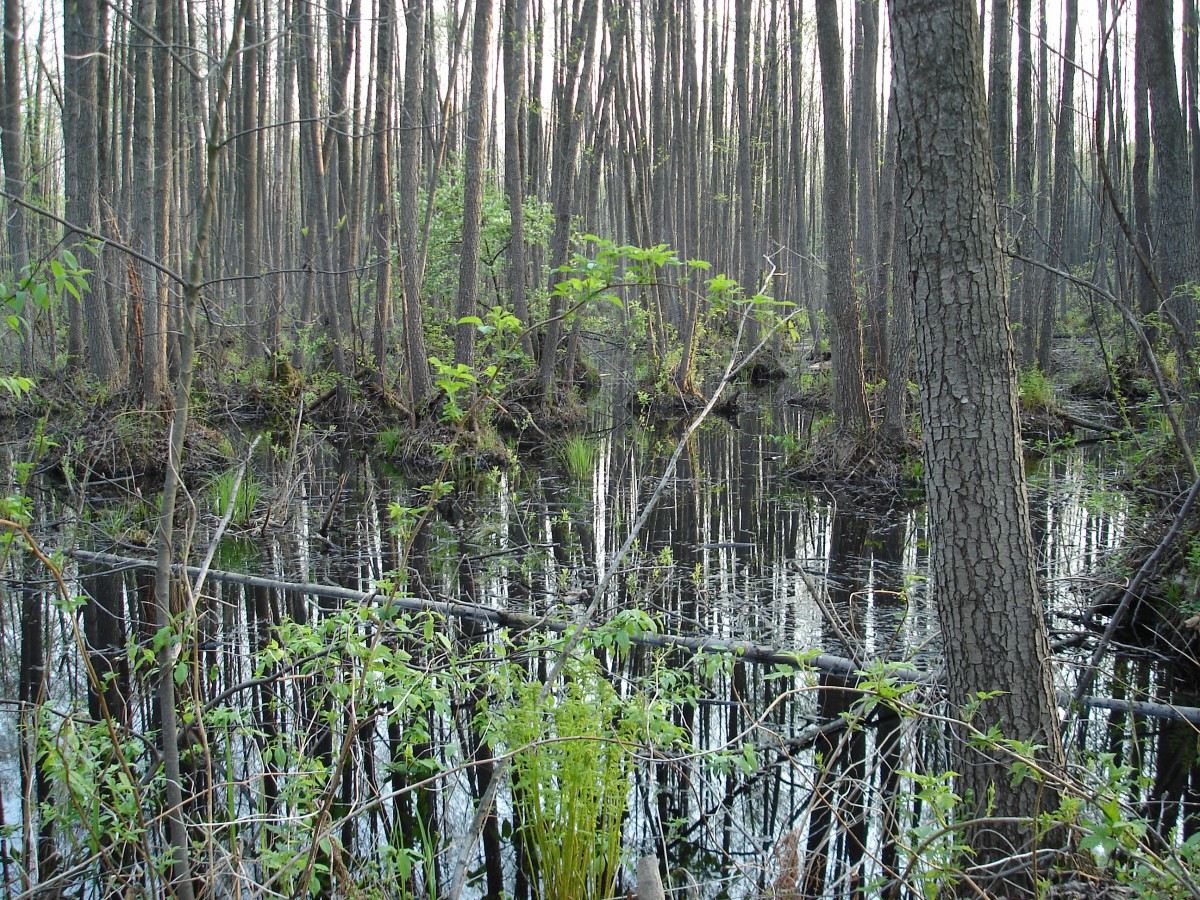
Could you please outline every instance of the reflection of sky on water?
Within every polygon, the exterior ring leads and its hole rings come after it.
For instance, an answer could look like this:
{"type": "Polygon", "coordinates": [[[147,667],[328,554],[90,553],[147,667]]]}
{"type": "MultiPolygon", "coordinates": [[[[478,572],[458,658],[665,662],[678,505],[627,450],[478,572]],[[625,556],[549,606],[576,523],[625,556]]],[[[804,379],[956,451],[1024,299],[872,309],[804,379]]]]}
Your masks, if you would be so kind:
{"type": "MultiPolygon", "coordinates": [[[[630,555],[603,598],[602,617],[636,604],[670,632],[753,641],[780,649],[849,651],[814,599],[810,584],[827,592],[843,628],[871,655],[937,666],[937,619],[921,575],[925,561],[923,508],[896,493],[866,502],[861,495],[797,483],[783,476],[777,437],[807,428],[792,410],[764,408],[744,413],[738,427],[713,419],[693,439],[630,555]]],[[[734,768],[718,771],[700,759],[658,760],[637,770],[625,840],[631,855],[655,850],[654,836],[675,834],[665,852],[707,885],[702,896],[746,896],[752,885],[770,883],[774,854],[791,839],[801,850],[819,839],[811,829],[812,798],[820,791],[836,798],[846,816],[868,806],[867,856],[888,852],[877,814],[888,788],[877,730],[867,729],[852,761],[827,769],[816,766],[810,737],[815,726],[837,713],[829,698],[853,699],[843,688],[818,693],[815,682],[773,678],[767,667],[742,664],[715,674],[686,723],[698,748],[754,749],[762,768],[750,777],[734,768]],[[838,766],[854,765],[852,779],[839,779],[838,766]]],[[[567,619],[577,615],[661,476],[678,431],[655,432],[630,427],[596,432],[592,477],[576,481],[550,448],[538,462],[510,472],[454,472],[455,489],[415,541],[407,569],[409,590],[438,599],[467,600],[567,619]]],[[[384,467],[316,445],[303,458],[295,478],[263,474],[263,481],[292,487],[272,516],[272,527],[226,542],[216,567],[368,590],[399,565],[398,542],[389,529],[389,504],[418,507],[422,495],[384,467]]],[[[1039,463],[1031,471],[1031,516],[1051,608],[1067,614],[1052,621],[1059,634],[1080,628],[1074,617],[1088,600],[1082,577],[1103,564],[1122,543],[1125,516],[1087,452],[1077,450],[1039,463]]],[[[213,692],[246,677],[254,642],[250,599],[238,586],[209,582],[213,692]]],[[[1131,723],[1095,714],[1082,740],[1152,765],[1175,738],[1156,723],[1142,724],[1135,747],[1131,723]]],[[[1096,692],[1119,695],[1121,679],[1162,695],[1169,674],[1142,657],[1112,662],[1096,692]]],[[[447,833],[464,830],[471,814],[470,788],[461,772],[444,782],[438,794],[447,833]]],[[[906,766],[945,767],[943,745],[907,722],[897,738],[906,766]]],[[[829,856],[826,884],[832,892],[853,874],[846,835],[835,830],[819,851],[829,856]]],[[[5,723],[4,813],[6,822],[19,821],[11,717],[5,723]]],[[[74,663],[56,668],[51,693],[62,698],[79,685],[74,663]]],[[[312,597],[273,598],[280,609],[312,617],[322,610],[312,597]]],[[[444,721],[434,737],[456,761],[461,735],[444,721]]],[[[255,750],[247,743],[233,757],[251,766],[255,750]]],[[[636,653],[624,666],[644,666],[648,657],[636,653]]],[[[1072,669],[1064,668],[1061,684],[1070,686],[1072,669]]],[[[511,801],[502,794],[499,809],[506,815],[511,801]]],[[[386,751],[381,731],[374,746],[386,751]]]]}

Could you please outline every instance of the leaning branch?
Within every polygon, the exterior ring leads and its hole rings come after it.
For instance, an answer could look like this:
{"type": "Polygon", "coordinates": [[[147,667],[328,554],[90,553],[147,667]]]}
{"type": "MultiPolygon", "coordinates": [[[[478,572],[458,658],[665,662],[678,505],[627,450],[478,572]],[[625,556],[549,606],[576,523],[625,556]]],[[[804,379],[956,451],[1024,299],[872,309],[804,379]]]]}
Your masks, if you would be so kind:
{"type": "MultiPolygon", "coordinates": [[[[389,610],[430,612],[452,618],[464,619],[520,631],[572,632],[577,623],[536,616],[475,604],[452,601],[425,600],[408,596],[390,596],[378,591],[364,592],[338,586],[295,582],[233,572],[208,570],[207,580],[327,598],[360,605],[385,604],[389,610]]],[[[726,653],[751,663],[809,668],[819,672],[850,677],[860,676],[873,665],[871,661],[859,661],[816,649],[790,650],[750,641],[721,639],[713,636],[691,636],[642,632],[630,636],[631,643],[646,647],[683,650],[695,653],[726,653]]],[[[1123,711],[1148,717],[1182,720],[1200,725],[1200,708],[1118,698],[1082,696],[1075,698],[1065,691],[1059,691],[1058,704],[1123,711]]],[[[76,549],[69,554],[78,560],[119,569],[153,569],[154,562],[138,558],[76,549]]],[[[938,680],[934,674],[908,666],[888,663],[886,676],[902,682],[933,684],[938,680]]],[[[231,687],[222,695],[227,698],[241,689],[249,689],[264,683],[261,677],[231,687]]],[[[201,568],[193,566],[176,566],[176,573],[196,577],[201,568]]]]}

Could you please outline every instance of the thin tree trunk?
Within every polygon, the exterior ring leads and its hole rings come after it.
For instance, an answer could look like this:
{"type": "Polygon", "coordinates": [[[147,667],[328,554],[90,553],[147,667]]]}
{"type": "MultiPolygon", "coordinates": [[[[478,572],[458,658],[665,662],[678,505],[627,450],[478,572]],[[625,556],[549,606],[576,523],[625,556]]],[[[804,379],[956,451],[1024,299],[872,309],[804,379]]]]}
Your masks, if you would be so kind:
{"type": "MultiPolygon", "coordinates": [[[[1031,0],[1017,0],[1018,16],[1018,33],[1016,145],[1013,179],[1014,209],[1009,230],[1015,244],[1026,256],[1032,252],[1034,204],[1034,178],[1036,170],[1036,153],[1033,97],[1032,8],[1031,0]]],[[[1034,326],[1031,311],[1034,273],[1025,263],[1017,262],[1013,264],[1011,313],[1021,332],[1021,345],[1025,342],[1024,334],[1034,326]]]]}
{"type": "MultiPolygon", "coordinates": [[[[1064,43],[1062,55],[1061,91],[1054,143],[1054,182],[1050,210],[1050,230],[1048,236],[1048,264],[1055,268],[1063,268],[1066,247],[1069,189],[1074,173],[1074,131],[1075,55],[1078,12],[1078,0],[1065,0],[1064,15],[1064,43]]],[[[1037,353],[1038,367],[1045,372],[1050,372],[1051,356],[1055,327],[1055,302],[1060,286],[1058,281],[1047,277],[1042,280],[1042,293],[1040,302],[1037,353]]]]}
{"type": "Polygon", "coordinates": [[[237,143],[236,170],[238,177],[239,208],[238,219],[241,225],[240,274],[242,278],[240,292],[243,320],[245,324],[247,351],[256,355],[260,352],[261,323],[264,317],[261,242],[259,228],[260,215],[259,118],[259,42],[258,9],[254,0],[250,0],[245,26],[245,49],[241,58],[240,125],[241,135],[237,143]]]}
{"type": "Polygon", "coordinates": [[[507,197],[510,220],[507,275],[509,298],[514,314],[525,327],[521,335],[521,349],[531,361],[535,355],[527,295],[528,273],[528,255],[525,240],[524,201],[527,190],[525,123],[528,103],[525,86],[523,53],[525,44],[527,0],[503,0],[501,35],[504,87],[504,187],[507,197]]]}
{"type": "MultiPolygon", "coordinates": [[[[3,17],[3,92],[0,96],[0,155],[3,161],[5,190],[12,198],[6,206],[6,235],[8,241],[12,274],[19,278],[26,274],[29,264],[29,250],[25,211],[19,202],[25,200],[25,175],[22,157],[21,83],[21,54],[23,27],[20,0],[4,0],[3,17]]],[[[34,338],[38,307],[34,304],[25,304],[20,366],[26,375],[32,375],[35,369],[34,338]]]]}
{"type": "Polygon", "coordinates": [[[419,165],[424,133],[422,107],[422,88],[425,0],[408,0],[405,10],[406,47],[404,96],[400,135],[401,141],[398,191],[400,203],[398,244],[403,290],[405,350],[410,405],[415,415],[432,394],[432,383],[425,340],[421,296],[420,246],[418,213],[419,165]]]}
{"type": "MultiPolygon", "coordinates": [[[[155,8],[153,0],[136,0],[133,11],[134,19],[139,27],[131,36],[134,73],[134,98],[132,139],[139,152],[149,154],[148,164],[134,166],[132,189],[130,245],[152,259],[154,250],[154,134],[155,108],[151,38],[155,31],[155,8]]],[[[152,311],[157,292],[158,273],[152,266],[130,259],[128,263],[131,324],[128,345],[131,384],[142,393],[143,402],[154,408],[160,407],[165,394],[165,371],[154,372],[155,381],[146,365],[145,324],[147,308],[152,311]]]]}
{"type": "Polygon", "coordinates": [[[850,189],[842,46],[838,28],[836,4],[828,0],[817,3],[817,37],[820,62],[824,116],[824,200],[827,310],[829,318],[832,361],[832,407],[838,430],[844,434],[865,437],[871,423],[864,390],[862,335],[859,304],[853,278],[853,250],[850,217],[850,189]]]}
{"type": "Polygon", "coordinates": [[[853,138],[850,147],[856,214],[856,250],[865,319],[863,330],[864,370],[875,378],[887,371],[887,297],[877,289],[878,269],[881,263],[878,244],[879,214],[878,105],[876,95],[879,31],[879,0],[859,0],[855,4],[855,42],[852,95],[852,120],[853,138]]]}
{"type": "Polygon", "coordinates": [[[374,361],[371,379],[380,390],[386,389],[388,381],[389,334],[391,319],[394,198],[393,191],[391,141],[393,100],[395,93],[395,54],[396,12],[395,0],[379,0],[377,10],[375,67],[376,77],[374,120],[371,169],[373,182],[371,191],[373,216],[372,247],[376,267],[373,341],[374,361]]]}
{"type": "MultiPolygon", "coordinates": [[[[68,223],[96,234],[100,226],[100,146],[103,136],[99,120],[99,71],[106,49],[100,44],[100,14],[98,0],[63,0],[63,142],[73,150],[65,155],[64,166],[65,219],[68,223]]],[[[85,354],[89,372],[105,386],[117,375],[117,363],[106,299],[107,293],[101,279],[92,277],[92,290],[84,302],[68,301],[70,309],[69,352],[73,365],[81,365],[85,354]]],[[[77,232],[68,232],[64,239],[69,247],[87,239],[77,232]]]]}
{"type": "Polygon", "coordinates": [[[219,73],[217,91],[208,127],[196,229],[183,290],[182,330],[180,338],[180,373],[174,391],[175,416],[170,429],[167,465],[155,533],[156,565],[154,588],[155,629],[173,639],[164,640],[157,654],[157,695],[161,712],[163,765],[165,778],[164,795],[171,850],[171,887],[181,900],[194,900],[190,855],[190,841],[186,827],[180,767],[180,753],[175,684],[176,654],[182,651],[185,641],[172,613],[170,599],[174,550],[174,520],[177,497],[181,482],[181,466],[190,408],[190,395],[195,365],[195,319],[205,272],[205,263],[216,200],[220,134],[225,104],[228,98],[230,73],[239,48],[242,23],[249,0],[241,0],[232,24],[230,41],[219,73]]]}
{"type": "Polygon", "coordinates": [[[456,365],[474,366],[476,324],[460,321],[466,317],[477,317],[480,247],[483,212],[483,165],[487,101],[488,63],[493,0],[476,0],[472,40],[471,70],[465,133],[465,153],[463,179],[463,220],[458,289],[455,311],[454,357],[456,365]]]}
{"type": "Polygon", "coordinates": [[[552,405],[557,395],[557,358],[563,332],[562,316],[564,312],[562,297],[554,291],[561,276],[557,271],[566,261],[569,250],[576,172],[576,163],[582,130],[582,112],[590,100],[590,80],[598,14],[598,0],[584,0],[579,15],[574,19],[568,44],[562,48],[555,88],[554,150],[553,159],[554,218],[555,223],[551,246],[550,317],[546,327],[539,372],[540,393],[544,404],[552,405]]]}

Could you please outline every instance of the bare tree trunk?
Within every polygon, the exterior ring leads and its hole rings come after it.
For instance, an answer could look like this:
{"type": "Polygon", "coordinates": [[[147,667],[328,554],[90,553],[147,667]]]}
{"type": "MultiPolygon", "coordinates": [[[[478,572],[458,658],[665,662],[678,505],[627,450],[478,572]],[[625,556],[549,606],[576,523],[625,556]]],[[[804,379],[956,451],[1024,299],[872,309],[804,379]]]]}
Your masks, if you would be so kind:
{"type": "MultiPolygon", "coordinates": [[[[1034,239],[1034,179],[1036,168],[1036,154],[1033,98],[1032,9],[1031,0],[1017,0],[1018,16],[1018,52],[1016,102],[1017,106],[1015,165],[1013,175],[1014,210],[1009,230],[1017,247],[1027,256],[1032,253],[1031,243],[1034,239]]],[[[1011,315],[1022,331],[1020,343],[1024,344],[1024,334],[1034,326],[1031,311],[1034,272],[1025,264],[1017,261],[1013,264],[1011,315]]]]}
{"type": "MultiPolygon", "coordinates": [[[[756,292],[759,267],[756,253],[753,173],[753,127],[751,118],[750,75],[750,14],[751,0],[735,0],[734,90],[737,115],[737,132],[738,136],[736,174],[738,204],[737,208],[736,245],[738,249],[738,277],[744,290],[749,296],[756,292]]],[[[748,338],[753,342],[754,337],[751,333],[748,338]]]]}
{"type": "MultiPolygon", "coordinates": [[[[1048,637],[1037,588],[1016,401],[1016,376],[989,148],[981,47],[971,0],[895,0],[892,19],[900,125],[899,176],[913,202],[908,277],[915,286],[917,350],[929,514],[931,587],[939,609],[952,703],[961,709],[982,691],[1002,692],[979,707],[972,724],[982,732],[997,724],[1007,738],[1045,745],[1037,756],[1053,770],[1063,764],[1048,637]]],[[[1027,818],[1029,826],[990,820],[971,831],[977,862],[987,864],[1034,846],[1033,817],[1056,806],[1054,789],[1030,777],[1016,782],[1004,757],[961,743],[955,751],[966,808],[985,816],[1027,818]]],[[[1033,878],[1025,874],[1022,893],[1033,896],[1033,878]]]]}
{"type": "Polygon", "coordinates": [[[1191,165],[1194,242],[1200,247],[1200,7],[1195,0],[1184,0],[1183,59],[1185,109],[1190,140],[1189,148],[1191,165]]]}
{"type": "Polygon", "coordinates": [[[458,291],[455,309],[456,324],[454,346],[455,364],[474,365],[476,328],[474,324],[461,322],[463,317],[477,317],[480,246],[482,225],[483,163],[487,106],[487,86],[489,49],[493,0],[476,0],[472,40],[471,71],[465,133],[465,152],[463,182],[463,219],[458,291]]]}
{"type": "Polygon", "coordinates": [[[238,180],[239,207],[238,218],[241,227],[240,296],[248,352],[257,355],[260,351],[261,323],[264,317],[261,240],[260,236],[259,105],[260,84],[258,79],[260,30],[255,0],[250,1],[245,25],[245,48],[241,58],[240,136],[237,142],[236,169],[238,180]]]}
{"type": "Polygon", "coordinates": [[[513,312],[525,327],[521,337],[521,349],[530,360],[535,359],[527,294],[528,274],[528,256],[525,239],[524,214],[524,200],[527,192],[525,123],[528,110],[523,54],[525,45],[527,0],[503,0],[501,35],[504,87],[504,184],[510,217],[510,241],[508,249],[508,290],[513,312]]]}
{"type": "Polygon", "coordinates": [[[907,434],[910,403],[908,386],[912,375],[913,284],[909,275],[908,251],[911,223],[907,204],[896,202],[896,198],[909,195],[896,170],[898,147],[898,118],[896,112],[896,83],[893,77],[884,168],[891,175],[885,221],[892,235],[888,265],[891,277],[886,287],[890,294],[892,311],[890,321],[888,368],[886,380],[883,433],[887,440],[897,442],[904,440],[907,434]]]}
{"type": "Polygon", "coordinates": [[[877,289],[877,270],[881,263],[878,245],[879,162],[878,155],[878,106],[876,95],[879,31],[879,0],[859,0],[855,4],[855,43],[852,94],[852,123],[853,139],[850,145],[851,166],[855,182],[854,191],[856,214],[856,249],[865,317],[863,332],[864,370],[876,378],[887,370],[887,297],[877,289]]]}
{"type": "Polygon", "coordinates": [[[229,88],[230,73],[238,50],[247,0],[241,0],[233,21],[229,43],[217,77],[216,96],[208,123],[196,229],[189,256],[187,276],[183,294],[180,372],[174,395],[175,414],[170,431],[166,472],[155,532],[156,562],[154,601],[156,630],[168,636],[157,652],[157,695],[161,712],[163,766],[165,778],[164,795],[171,850],[171,888],[181,900],[194,900],[189,839],[185,821],[175,683],[176,655],[183,650],[185,639],[172,613],[170,599],[174,553],[174,521],[190,407],[190,396],[195,364],[195,321],[216,200],[220,134],[229,88]]]}
{"type": "MultiPolygon", "coordinates": [[[[99,118],[99,71],[106,49],[100,44],[100,13],[98,0],[63,0],[63,142],[73,150],[65,155],[64,169],[65,218],[68,223],[97,235],[100,227],[100,146],[102,136],[99,118]]],[[[91,292],[83,303],[69,301],[71,317],[69,351],[74,365],[80,365],[85,351],[85,324],[86,328],[86,356],[90,373],[105,386],[116,377],[118,369],[107,302],[107,292],[101,278],[92,278],[91,292]]],[[[69,246],[88,238],[75,231],[64,236],[69,246]]]]}
{"type": "MultiPolygon", "coordinates": [[[[140,153],[148,154],[150,158],[133,168],[130,245],[152,259],[154,251],[154,134],[155,108],[151,38],[155,33],[155,8],[153,0],[135,0],[133,15],[138,28],[131,36],[135,85],[132,138],[140,153]]],[[[155,381],[146,365],[146,312],[156,298],[158,274],[155,268],[131,258],[128,262],[130,313],[131,324],[128,343],[131,385],[141,392],[143,402],[155,408],[160,407],[165,394],[165,371],[154,372],[155,381]]]]}
{"type": "Polygon", "coordinates": [[[989,72],[988,113],[991,141],[991,161],[996,177],[996,194],[1001,207],[1000,223],[1002,238],[1007,236],[1009,215],[1006,211],[1011,193],[1011,161],[1013,132],[1012,113],[1011,52],[1011,9],[1009,0],[992,0],[992,27],[989,72]]]}
{"type": "MultiPolygon", "coordinates": [[[[1069,190],[1071,180],[1074,176],[1074,115],[1075,54],[1078,13],[1078,0],[1065,0],[1064,15],[1064,43],[1062,55],[1061,91],[1054,143],[1054,181],[1050,212],[1051,219],[1048,237],[1048,261],[1051,267],[1063,269],[1066,244],[1069,190]]],[[[1040,306],[1040,323],[1038,329],[1037,362],[1042,371],[1049,372],[1051,367],[1051,355],[1055,326],[1055,301],[1060,285],[1058,281],[1047,277],[1043,279],[1040,306]]]]}
{"type": "MultiPolygon", "coordinates": [[[[1149,94],[1147,80],[1147,18],[1138,15],[1135,27],[1134,120],[1134,153],[1131,184],[1136,242],[1135,291],[1139,312],[1147,318],[1146,333],[1152,344],[1157,344],[1160,334],[1154,314],[1158,306],[1152,271],[1145,265],[1153,259],[1154,227],[1150,188],[1150,131],[1149,94]]],[[[1146,355],[1152,351],[1143,347],[1141,351],[1143,364],[1150,365],[1146,355]]]]}
{"type": "Polygon", "coordinates": [[[395,95],[395,55],[396,11],[395,0],[379,0],[377,10],[375,69],[376,75],[374,121],[371,165],[373,225],[371,236],[375,267],[375,298],[373,340],[374,363],[371,379],[380,390],[386,388],[388,381],[389,332],[392,315],[391,310],[394,200],[393,191],[391,141],[393,99],[395,95]]]}
{"type": "Polygon", "coordinates": [[[345,331],[343,294],[345,275],[335,255],[334,237],[330,219],[330,200],[322,145],[320,122],[324,120],[317,109],[318,89],[317,49],[313,11],[308,11],[298,17],[296,27],[300,47],[298,60],[300,127],[300,173],[304,204],[307,250],[306,267],[310,283],[323,307],[323,315],[335,372],[340,376],[338,381],[339,405],[344,407],[349,371],[345,356],[345,331]]]}
{"type": "Polygon", "coordinates": [[[1197,395],[1199,378],[1191,355],[1194,350],[1197,324],[1197,300],[1187,286],[1198,279],[1198,260],[1186,125],[1179,103],[1172,33],[1171,4],[1158,0],[1139,0],[1137,11],[1140,28],[1145,18],[1145,64],[1150,103],[1156,193],[1157,265],[1161,288],[1180,326],[1175,335],[1179,359],[1189,364],[1179,366],[1184,386],[1186,431],[1189,440],[1194,442],[1200,427],[1200,399],[1197,395]]]}
{"type": "Polygon", "coordinates": [[[824,115],[824,198],[827,310],[829,318],[832,361],[832,407],[838,430],[848,435],[864,436],[871,426],[864,390],[862,335],[859,304],[853,277],[853,251],[850,218],[850,186],[842,49],[838,28],[836,4],[830,0],[820,0],[817,5],[817,35],[821,74],[824,115]]]}
{"type": "Polygon", "coordinates": [[[401,142],[398,192],[400,203],[398,245],[402,276],[406,367],[408,376],[409,399],[415,414],[433,392],[425,339],[421,295],[420,241],[418,216],[419,164],[424,136],[422,106],[422,88],[425,0],[408,0],[405,10],[406,35],[405,82],[400,134],[401,142]]]}
{"type": "MultiPolygon", "coordinates": [[[[13,199],[6,204],[6,222],[5,229],[9,247],[12,274],[19,278],[26,273],[29,263],[29,249],[24,208],[19,203],[25,199],[25,175],[22,157],[21,82],[21,53],[23,30],[20,0],[4,0],[3,17],[3,92],[0,96],[0,154],[3,160],[5,190],[13,199]]],[[[38,308],[36,304],[25,304],[20,366],[26,375],[32,375],[35,369],[34,348],[34,332],[38,308]]]]}
{"type": "MultiPolygon", "coordinates": [[[[155,0],[155,25],[158,44],[153,54],[152,66],[155,91],[153,140],[153,174],[152,190],[155,258],[164,261],[170,259],[172,215],[173,104],[176,94],[173,62],[170,49],[174,36],[174,11],[170,0],[155,0]]],[[[171,286],[165,274],[154,272],[150,284],[142,283],[143,291],[148,303],[149,312],[144,321],[143,344],[144,385],[148,402],[165,406],[168,398],[168,350],[169,310],[171,303],[171,286]]]]}
{"type": "Polygon", "coordinates": [[[550,316],[541,353],[539,378],[542,401],[549,406],[557,396],[557,358],[563,332],[562,316],[564,312],[562,297],[553,291],[560,277],[557,271],[566,261],[569,250],[578,149],[582,130],[582,112],[590,100],[590,80],[598,14],[598,0],[583,0],[582,7],[573,22],[568,44],[560,50],[554,97],[554,127],[553,178],[555,226],[551,244],[550,316]]]}

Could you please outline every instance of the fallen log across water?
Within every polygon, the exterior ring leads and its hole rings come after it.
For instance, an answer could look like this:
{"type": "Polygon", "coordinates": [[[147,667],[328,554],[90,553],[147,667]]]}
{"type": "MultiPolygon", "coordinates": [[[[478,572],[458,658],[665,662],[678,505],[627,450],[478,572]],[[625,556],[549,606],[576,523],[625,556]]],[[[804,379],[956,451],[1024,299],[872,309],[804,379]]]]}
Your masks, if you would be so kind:
{"type": "MultiPolygon", "coordinates": [[[[393,608],[417,612],[434,612],[442,615],[522,630],[541,630],[562,633],[574,627],[572,622],[503,610],[478,604],[424,599],[410,596],[389,596],[381,591],[364,592],[338,586],[286,581],[241,573],[206,570],[205,578],[221,582],[286,591],[362,604],[390,604],[393,608]]],[[[814,650],[788,651],[755,642],[708,637],[642,633],[629,636],[632,643],[642,646],[684,650],[695,652],[730,653],[753,663],[803,666],[834,675],[851,676],[864,668],[852,659],[814,650]]],[[[1200,708],[1115,698],[1083,697],[1074,699],[1080,706],[1126,712],[1149,717],[1187,721],[1200,726],[1200,708]]],[[[155,561],[77,549],[70,552],[72,558],[119,569],[154,569],[155,561]]],[[[897,680],[927,684],[935,682],[935,673],[895,664],[887,666],[886,675],[897,680]]],[[[193,578],[202,573],[200,567],[176,565],[175,571],[193,578]]],[[[1058,703],[1066,707],[1074,701],[1070,694],[1059,690],[1058,703]]]]}

